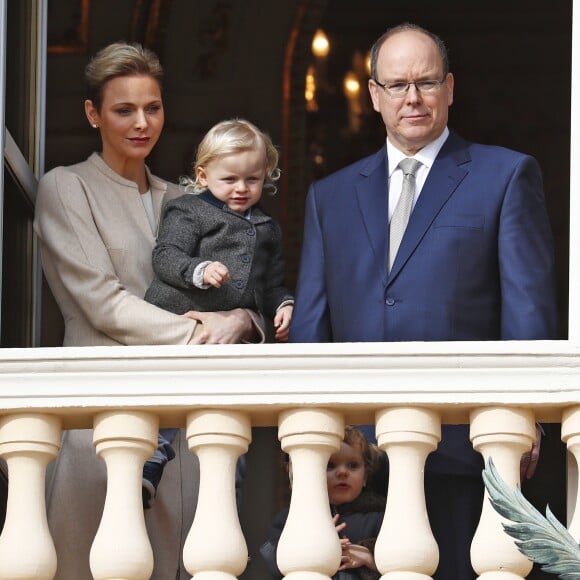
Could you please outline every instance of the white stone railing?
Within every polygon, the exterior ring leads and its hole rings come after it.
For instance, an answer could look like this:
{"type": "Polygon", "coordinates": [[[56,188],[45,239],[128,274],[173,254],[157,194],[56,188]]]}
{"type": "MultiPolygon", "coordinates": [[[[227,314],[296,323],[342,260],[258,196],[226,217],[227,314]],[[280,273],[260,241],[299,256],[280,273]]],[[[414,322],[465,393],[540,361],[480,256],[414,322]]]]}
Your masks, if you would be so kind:
{"type": "MultiPolygon", "coordinates": [[[[184,549],[184,565],[196,580],[231,580],[243,573],[248,553],[237,516],[234,487],[234,468],[237,457],[248,449],[252,426],[277,425],[282,448],[290,454],[293,464],[292,507],[278,549],[278,564],[290,580],[324,580],[331,576],[339,565],[340,549],[327,506],[325,467],[329,456],[340,444],[344,423],[376,423],[378,442],[390,458],[389,494],[384,524],[377,542],[375,558],[384,580],[428,580],[437,566],[438,550],[425,519],[422,472],[425,459],[438,443],[441,423],[470,423],[473,444],[486,458],[492,455],[502,477],[513,486],[519,479],[519,456],[529,448],[535,432],[535,421],[563,422],[562,434],[576,460],[580,456],[580,351],[567,342],[506,342],[502,343],[445,343],[203,346],[197,347],[110,347],[0,351],[0,454],[7,461],[10,481],[6,522],[0,541],[0,579],[54,577],[56,556],[45,517],[44,484],[46,464],[57,455],[63,428],[94,428],[95,450],[107,464],[108,488],[102,520],[91,551],[91,569],[96,579],[143,580],[150,577],[153,564],[141,504],[141,467],[156,445],[158,423],[186,426],[189,448],[200,457],[201,477],[197,512],[184,549]],[[120,504],[124,506],[122,520],[118,516],[120,504]]],[[[472,561],[478,574],[487,580],[515,580],[526,577],[532,567],[502,531],[499,518],[486,502],[472,549],[472,561]]],[[[570,531],[580,538],[580,517],[572,517],[570,531]]],[[[577,503],[575,486],[570,504],[577,503]]]]}

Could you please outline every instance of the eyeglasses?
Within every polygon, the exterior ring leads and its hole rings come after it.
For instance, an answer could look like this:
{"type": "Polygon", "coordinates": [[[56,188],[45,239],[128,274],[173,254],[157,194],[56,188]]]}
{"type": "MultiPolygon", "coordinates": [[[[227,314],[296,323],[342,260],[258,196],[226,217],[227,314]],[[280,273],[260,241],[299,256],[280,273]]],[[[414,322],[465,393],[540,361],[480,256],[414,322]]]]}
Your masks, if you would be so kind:
{"type": "Polygon", "coordinates": [[[397,81],[381,83],[377,79],[372,79],[375,84],[376,84],[386,91],[386,93],[395,98],[404,97],[408,92],[411,85],[413,85],[417,91],[423,94],[432,94],[437,93],[440,89],[441,85],[445,82],[447,77],[446,77],[441,80],[425,80],[410,82],[397,81]]]}

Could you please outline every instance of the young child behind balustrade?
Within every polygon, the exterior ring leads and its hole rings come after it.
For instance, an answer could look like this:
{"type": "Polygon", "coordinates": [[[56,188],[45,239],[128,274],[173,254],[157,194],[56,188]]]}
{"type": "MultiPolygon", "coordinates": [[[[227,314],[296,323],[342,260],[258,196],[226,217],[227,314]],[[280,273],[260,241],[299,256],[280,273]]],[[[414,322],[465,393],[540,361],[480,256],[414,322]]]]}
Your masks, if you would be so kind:
{"type": "MultiPolygon", "coordinates": [[[[339,450],[331,455],[327,467],[327,485],[330,508],[342,548],[341,563],[332,580],[378,580],[382,575],[377,571],[374,559],[374,545],[382,524],[385,506],[385,497],[378,495],[366,486],[372,476],[381,452],[375,446],[370,444],[361,431],[355,427],[347,425],[345,429],[345,435],[339,450]]],[[[277,566],[276,557],[277,545],[288,516],[288,507],[276,516],[269,530],[266,542],[261,546],[260,551],[274,578],[283,578],[277,566]]],[[[292,467],[289,461],[288,466],[291,487],[292,484],[292,467]]]]}

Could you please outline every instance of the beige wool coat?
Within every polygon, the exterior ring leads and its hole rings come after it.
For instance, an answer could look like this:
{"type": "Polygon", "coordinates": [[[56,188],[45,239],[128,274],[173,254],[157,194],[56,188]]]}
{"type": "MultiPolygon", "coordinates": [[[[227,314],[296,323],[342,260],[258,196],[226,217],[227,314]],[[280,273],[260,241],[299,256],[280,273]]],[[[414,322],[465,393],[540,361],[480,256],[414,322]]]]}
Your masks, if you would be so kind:
{"type": "MultiPolygon", "coordinates": [[[[156,232],[152,231],[136,184],[123,178],[107,166],[98,153],[93,153],[87,161],[68,167],[57,167],[43,176],[39,183],[34,226],[39,239],[44,273],[65,320],[64,346],[107,345],[186,344],[193,338],[196,322],[172,314],[145,302],[142,298],[153,278],[151,258],[156,232]]],[[[155,218],[158,222],[163,203],[180,195],[180,188],[148,174],[155,218]]]]}
{"type": "MultiPolygon", "coordinates": [[[[172,314],[145,302],[142,298],[153,278],[151,255],[155,239],[136,184],[121,177],[109,168],[98,154],[94,153],[85,161],[76,165],[52,169],[39,182],[34,227],[39,239],[44,272],[65,320],[64,346],[172,344],[186,344],[192,339],[196,325],[195,321],[172,314]]],[[[64,433],[60,455],[49,467],[47,478],[47,509],[50,529],[56,546],[58,561],[57,580],[90,580],[89,551],[100,521],[106,490],[106,471],[104,462],[95,455],[91,430],[71,430],[64,433]]],[[[182,548],[194,517],[199,476],[197,460],[187,449],[183,429],[175,440],[176,458],[167,465],[153,508],[146,511],[146,521],[155,559],[154,580],[167,580],[190,578],[182,564],[182,548]]],[[[156,223],[164,203],[181,194],[178,187],[153,176],[148,172],[156,223]]]]}

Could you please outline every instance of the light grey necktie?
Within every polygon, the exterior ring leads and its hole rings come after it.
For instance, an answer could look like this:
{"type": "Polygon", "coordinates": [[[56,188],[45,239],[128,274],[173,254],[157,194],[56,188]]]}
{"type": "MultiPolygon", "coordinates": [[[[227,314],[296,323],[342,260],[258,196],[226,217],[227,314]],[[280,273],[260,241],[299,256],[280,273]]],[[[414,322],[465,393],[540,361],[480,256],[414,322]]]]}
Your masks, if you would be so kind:
{"type": "Polygon", "coordinates": [[[415,173],[422,164],[420,161],[412,158],[405,158],[398,164],[403,172],[403,183],[401,193],[390,222],[389,235],[389,252],[388,271],[390,271],[393,264],[408,222],[412,207],[415,193],[415,173]]]}

